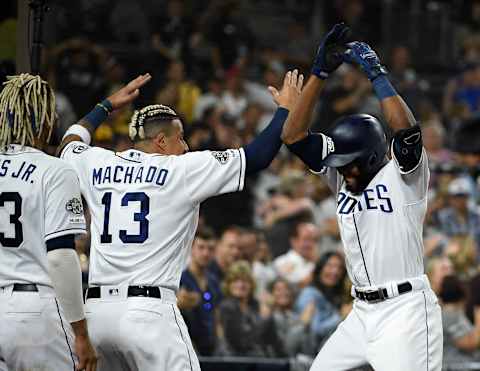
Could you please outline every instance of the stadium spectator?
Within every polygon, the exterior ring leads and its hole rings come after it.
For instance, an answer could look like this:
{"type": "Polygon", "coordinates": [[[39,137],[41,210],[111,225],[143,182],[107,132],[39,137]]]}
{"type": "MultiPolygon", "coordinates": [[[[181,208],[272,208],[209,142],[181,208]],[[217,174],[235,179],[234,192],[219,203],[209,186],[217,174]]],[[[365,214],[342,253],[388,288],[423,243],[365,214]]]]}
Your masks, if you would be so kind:
{"type": "Polygon", "coordinates": [[[309,284],[312,279],[312,273],[314,270],[317,257],[318,227],[312,223],[304,222],[300,221],[292,227],[292,231],[289,239],[291,248],[288,252],[276,258],[273,263],[275,269],[278,275],[286,280],[290,283],[303,287],[309,284]]]}
{"type": "Polygon", "coordinates": [[[443,256],[436,256],[438,257],[431,258],[428,262],[426,272],[428,276],[432,290],[438,295],[440,294],[441,288],[445,277],[454,274],[454,267],[449,257],[443,256]]]}
{"type": "Polygon", "coordinates": [[[267,337],[266,335],[272,335],[272,331],[267,330],[273,324],[268,311],[264,311],[261,316],[258,303],[253,297],[253,293],[255,289],[255,283],[248,262],[242,261],[238,261],[232,265],[228,271],[223,285],[225,298],[220,305],[219,312],[220,319],[219,338],[221,342],[219,351],[222,355],[245,356],[264,356],[281,352],[280,348],[281,344],[277,338],[267,337]]]}
{"type": "Polygon", "coordinates": [[[440,292],[440,298],[442,302],[442,317],[444,336],[444,363],[466,361],[471,361],[480,359],[478,354],[479,334],[464,313],[466,296],[464,288],[462,284],[456,276],[446,276],[443,281],[440,292]]]}
{"type": "Polygon", "coordinates": [[[258,214],[262,217],[262,224],[267,230],[267,238],[272,249],[272,255],[275,258],[286,253],[290,249],[289,236],[292,229],[299,220],[313,221],[313,216],[314,204],[309,197],[313,191],[312,182],[307,182],[303,171],[297,171],[292,169],[288,172],[281,176],[279,185],[274,191],[273,195],[262,204],[258,210],[258,214]]]}
{"type": "Polygon", "coordinates": [[[158,104],[162,104],[170,106],[183,118],[186,123],[192,123],[194,116],[194,112],[195,106],[200,96],[201,92],[198,86],[193,82],[186,78],[184,63],[179,60],[173,60],[169,65],[167,72],[167,80],[162,88],[157,92],[155,100],[158,104]]]}
{"type": "Polygon", "coordinates": [[[470,204],[473,194],[473,188],[470,180],[464,177],[460,177],[453,180],[448,187],[448,207],[442,209],[437,213],[441,231],[450,237],[457,236],[465,236],[470,235],[473,237],[477,247],[474,252],[480,257],[480,252],[477,250],[480,242],[480,215],[475,207],[470,204]]]}
{"type": "Polygon", "coordinates": [[[341,313],[341,308],[344,301],[346,271],[344,258],[340,253],[332,252],[324,254],[316,264],[313,273],[313,279],[311,284],[303,289],[300,293],[295,304],[296,313],[302,314],[309,306],[313,305],[315,309],[310,326],[313,344],[312,348],[314,355],[320,344],[336,329],[342,318],[341,313]]]}
{"type": "Polygon", "coordinates": [[[210,18],[208,37],[213,47],[211,60],[214,67],[215,74],[222,77],[231,67],[236,66],[242,67],[245,64],[250,52],[253,48],[254,44],[254,38],[248,26],[248,22],[239,14],[240,1],[235,0],[211,2],[214,8],[210,18]]]}
{"type": "MultiPolygon", "coordinates": [[[[211,110],[213,112],[215,108],[219,103],[222,95],[223,89],[223,85],[222,80],[215,77],[213,77],[208,80],[207,85],[207,90],[201,94],[196,103],[194,111],[194,120],[202,120],[207,110],[211,110]]],[[[270,96],[270,100],[273,102],[270,96]]]]}
{"type": "Polygon", "coordinates": [[[206,356],[210,356],[214,354],[216,343],[216,326],[215,314],[216,308],[222,298],[220,284],[214,276],[209,272],[207,268],[213,257],[215,240],[212,232],[207,229],[203,230],[198,230],[192,245],[191,260],[188,267],[183,273],[181,279],[179,292],[177,293],[178,305],[181,310],[189,331],[192,342],[199,355],[206,356]]]}
{"type": "Polygon", "coordinates": [[[108,56],[104,49],[84,39],[70,39],[56,45],[50,52],[50,62],[49,80],[54,82],[55,89],[60,91],[68,97],[71,103],[77,117],[81,117],[85,112],[89,112],[90,108],[95,105],[99,96],[104,96],[106,91],[106,85],[104,77],[104,70],[108,56]]]}
{"type": "Polygon", "coordinates": [[[222,282],[227,271],[234,262],[240,258],[241,254],[239,241],[240,235],[240,229],[234,226],[230,226],[223,232],[215,248],[215,256],[209,264],[208,267],[208,271],[215,277],[218,282],[222,282]]]}
{"type": "Polygon", "coordinates": [[[321,107],[316,121],[315,126],[312,130],[321,130],[325,131],[336,119],[342,116],[358,113],[368,113],[378,117],[380,112],[378,102],[376,103],[371,91],[371,85],[368,79],[359,71],[355,68],[345,64],[341,69],[340,83],[329,87],[325,92],[321,107]]]}
{"type": "Polygon", "coordinates": [[[266,294],[268,290],[269,285],[276,279],[277,275],[272,265],[271,258],[270,248],[263,233],[259,233],[257,236],[258,242],[253,263],[252,264],[252,274],[254,278],[256,283],[256,287],[255,298],[262,299],[266,294]]]}
{"type": "Polygon", "coordinates": [[[308,346],[307,343],[309,339],[310,329],[310,325],[315,312],[315,304],[311,303],[305,307],[302,313],[298,314],[293,310],[294,302],[294,290],[290,284],[285,280],[280,278],[274,281],[271,286],[271,309],[276,335],[281,340],[283,350],[288,356],[293,357],[297,354],[305,352],[308,346]]]}
{"type": "Polygon", "coordinates": [[[226,113],[236,120],[240,118],[241,115],[246,108],[248,103],[247,96],[245,90],[243,73],[244,72],[237,67],[233,67],[227,71],[225,75],[225,89],[222,95],[220,104],[224,109],[226,113]]]}

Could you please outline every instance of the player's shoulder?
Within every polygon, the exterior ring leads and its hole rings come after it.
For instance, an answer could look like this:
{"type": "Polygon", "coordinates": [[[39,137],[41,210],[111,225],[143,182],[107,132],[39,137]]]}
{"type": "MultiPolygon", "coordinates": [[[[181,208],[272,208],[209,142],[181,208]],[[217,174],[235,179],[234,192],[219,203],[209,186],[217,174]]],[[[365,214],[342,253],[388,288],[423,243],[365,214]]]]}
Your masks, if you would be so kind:
{"type": "Polygon", "coordinates": [[[63,148],[59,157],[63,157],[68,154],[72,155],[83,156],[81,157],[88,155],[97,156],[101,154],[107,155],[109,154],[114,155],[114,152],[110,150],[101,147],[91,146],[83,142],[79,141],[72,141],[63,148]]]}
{"type": "Polygon", "coordinates": [[[45,153],[43,159],[45,166],[46,173],[48,177],[67,177],[72,174],[76,174],[74,169],[72,165],[65,161],[57,157],[52,156],[45,153]]]}
{"type": "Polygon", "coordinates": [[[220,165],[224,165],[237,158],[242,156],[241,149],[227,149],[225,150],[208,150],[196,151],[188,152],[180,156],[179,156],[182,160],[187,161],[200,161],[204,162],[215,161],[219,163],[220,165]]]}

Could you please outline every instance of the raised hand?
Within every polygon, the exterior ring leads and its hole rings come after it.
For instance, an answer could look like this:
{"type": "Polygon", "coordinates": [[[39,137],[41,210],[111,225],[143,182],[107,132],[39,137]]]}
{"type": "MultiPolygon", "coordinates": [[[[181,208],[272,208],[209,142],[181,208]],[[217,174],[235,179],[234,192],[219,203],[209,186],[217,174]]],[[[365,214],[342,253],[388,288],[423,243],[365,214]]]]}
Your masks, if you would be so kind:
{"type": "Polygon", "coordinates": [[[343,63],[342,55],[346,48],[345,44],[350,33],[350,28],[343,22],[334,26],[321,41],[314,60],[312,68],[312,73],[321,79],[325,79],[343,63]]]}
{"type": "Polygon", "coordinates": [[[283,85],[279,92],[275,87],[269,86],[268,89],[272,95],[274,100],[276,104],[291,111],[295,106],[296,103],[300,96],[303,85],[304,76],[302,74],[298,75],[298,70],[295,69],[294,71],[289,71],[285,74],[283,85]]]}
{"type": "Polygon", "coordinates": [[[112,104],[113,110],[120,109],[134,101],[139,95],[140,91],[139,89],[151,80],[152,76],[148,73],[143,75],[140,75],[122,88],[107,98],[110,102],[112,104]]]}
{"type": "Polygon", "coordinates": [[[372,81],[379,76],[388,74],[386,68],[382,65],[380,60],[378,56],[374,50],[367,44],[363,42],[356,41],[347,44],[347,49],[343,56],[344,61],[348,63],[355,63],[359,65],[366,74],[368,78],[372,81]]]}

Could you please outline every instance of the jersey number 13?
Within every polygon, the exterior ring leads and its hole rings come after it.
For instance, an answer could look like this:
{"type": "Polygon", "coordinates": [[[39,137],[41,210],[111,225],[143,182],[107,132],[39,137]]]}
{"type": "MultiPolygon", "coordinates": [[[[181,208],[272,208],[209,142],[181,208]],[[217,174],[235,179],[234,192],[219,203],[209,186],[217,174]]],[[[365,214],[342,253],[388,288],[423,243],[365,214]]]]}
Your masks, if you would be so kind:
{"type": "MultiPolygon", "coordinates": [[[[139,223],[139,234],[128,234],[126,230],[119,230],[119,239],[124,243],[142,243],[147,240],[149,231],[149,221],[147,217],[150,207],[150,198],[143,192],[131,192],[124,195],[121,200],[121,206],[127,206],[131,202],[140,202],[140,211],[133,214],[134,221],[139,223]]],[[[102,203],[104,206],[104,218],[103,231],[101,235],[101,243],[112,243],[112,236],[109,232],[109,228],[110,212],[112,200],[112,192],[106,192],[102,198],[102,203]]]]}

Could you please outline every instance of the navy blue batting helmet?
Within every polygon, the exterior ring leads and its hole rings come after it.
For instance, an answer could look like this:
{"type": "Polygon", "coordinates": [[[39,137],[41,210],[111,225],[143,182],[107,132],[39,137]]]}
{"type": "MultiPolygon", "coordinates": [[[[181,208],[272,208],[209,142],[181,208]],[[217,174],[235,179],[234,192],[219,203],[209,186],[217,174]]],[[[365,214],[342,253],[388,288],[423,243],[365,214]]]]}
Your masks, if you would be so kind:
{"type": "Polygon", "coordinates": [[[361,170],[367,173],[375,173],[384,163],[386,154],[388,149],[388,145],[385,132],[380,122],[373,116],[366,114],[357,114],[340,118],[326,134],[333,139],[335,147],[335,151],[327,156],[324,162],[326,166],[338,168],[349,164],[355,161],[359,164],[361,170]]]}

